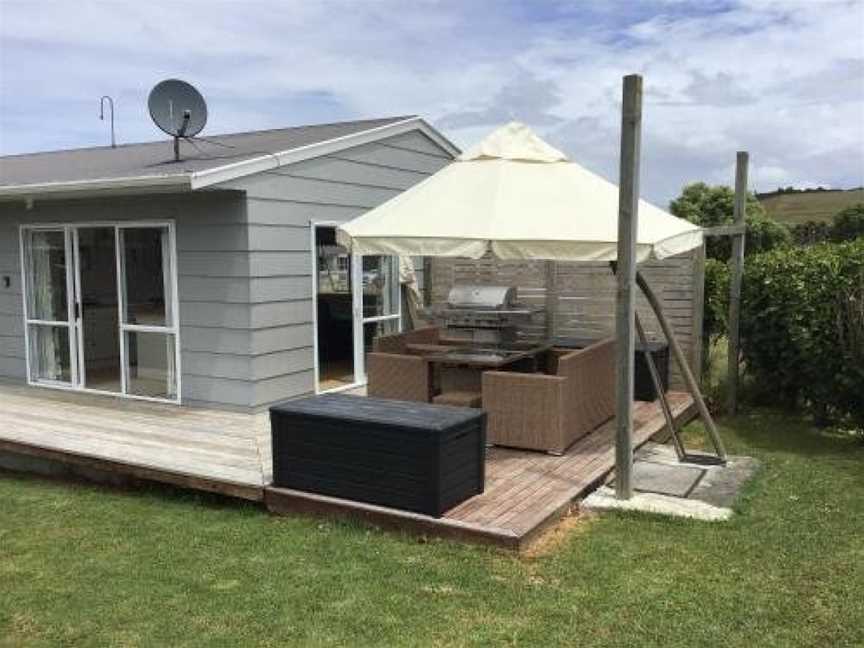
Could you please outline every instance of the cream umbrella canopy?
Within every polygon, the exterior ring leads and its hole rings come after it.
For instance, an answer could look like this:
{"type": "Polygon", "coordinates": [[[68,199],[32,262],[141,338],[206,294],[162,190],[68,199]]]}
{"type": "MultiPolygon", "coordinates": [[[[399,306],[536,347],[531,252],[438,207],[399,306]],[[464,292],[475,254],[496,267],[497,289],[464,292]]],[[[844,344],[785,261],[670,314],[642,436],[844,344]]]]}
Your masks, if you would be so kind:
{"type": "MultiPolygon", "coordinates": [[[[355,254],[377,254],[407,256],[441,256],[478,258],[489,252],[501,259],[539,259],[565,261],[592,261],[615,260],[617,253],[619,187],[569,160],[565,154],[546,143],[524,124],[513,122],[499,128],[444,169],[378,207],[338,228],[337,239],[355,254]]],[[[702,245],[702,229],[640,199],[636,253],[638,262],[651,258],[661,259],[702,245]]]]}
{"type": "MultiPolygon", "coordinates": [[[[337,228],[337,241],[357,255],[433,256],[479,258],[490,252],[499,259],[535,259],[553,261],[616,261],[618,256],[619,187],[575,163],[519,122],[512,122],[500,128],[437,173],[376,208],[337,228]]],[[[704,241],[701,228],[639,199],[634,261],[661,259],[700,247],[704,241]]],[[[630,330],[630,341],[621,345],[617,354],[616,417],[618,421],[616,467],[627,479],[618,482],[621,492],[631,497],[632,447],[631,409],[633,364],[632,325],[625,321],[633,312],[632,299],[618,295],[616,319],[619,341],[627,338],[621,332],[630,330]],[[619,377],[630,374],[629,385],[619,377]]],[[[639,285],[655,312],[722,462],[726,454],[696,381],[651,290],[637,274],[639,285]]],[[[631,86],[631,101],[638,102],[641,116],[641,77],[625,77],[625,103],[628,97],[628,81],[639,81],[638,101],[631,86]]],[[[664,408],[670,433],[676,434],[668,407],[664,408]]]]}

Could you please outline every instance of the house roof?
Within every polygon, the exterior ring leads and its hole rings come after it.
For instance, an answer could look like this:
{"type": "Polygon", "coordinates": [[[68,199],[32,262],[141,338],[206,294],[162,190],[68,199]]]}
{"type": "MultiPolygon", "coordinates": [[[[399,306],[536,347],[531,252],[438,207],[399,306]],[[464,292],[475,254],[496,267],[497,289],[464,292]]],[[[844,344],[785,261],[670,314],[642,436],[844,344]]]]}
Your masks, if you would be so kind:
{"type": "Polygon", "coordinates": [[[180,141],[181,162],[174,161],[172,142],[169,138],[160,141],[122,145],[115,147],[94,147],[0,157],[0,199],[161,191],[190,191],[284,165],[386,138],[412,130],[419,130],[452,154],[458,154],[458,149],[437,131],[417,116],[401,116],[202,137],[180,141]]]}

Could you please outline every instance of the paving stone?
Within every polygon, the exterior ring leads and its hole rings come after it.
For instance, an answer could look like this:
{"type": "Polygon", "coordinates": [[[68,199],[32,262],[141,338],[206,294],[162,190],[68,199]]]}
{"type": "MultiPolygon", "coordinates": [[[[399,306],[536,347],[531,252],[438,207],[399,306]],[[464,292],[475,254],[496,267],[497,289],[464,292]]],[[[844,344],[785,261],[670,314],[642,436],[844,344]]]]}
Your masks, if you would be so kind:
{"type": "Polygon", "coordinates": [[[676,465],[646,461],[635,461],[632,478],[634,489],[643,492],[650,492],[671,495],[679,497],[686,497],[706,472],[702,469],[680,464],[676,465]]]}

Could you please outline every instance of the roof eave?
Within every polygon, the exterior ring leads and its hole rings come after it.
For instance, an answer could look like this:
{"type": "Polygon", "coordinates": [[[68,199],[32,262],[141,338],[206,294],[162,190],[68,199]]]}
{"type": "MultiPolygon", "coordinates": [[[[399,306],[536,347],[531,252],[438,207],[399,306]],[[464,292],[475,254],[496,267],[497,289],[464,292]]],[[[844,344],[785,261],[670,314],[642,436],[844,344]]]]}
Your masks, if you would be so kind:
{"type": "Polygon", "coordinates": [[[98,196],[149,193],[163,193],[186,192],[193,190],[189,173],[166,176],[147,176],[99,179],[65,182],[40,183],[0,187],[0,201],[36,199],[98,196]]]}

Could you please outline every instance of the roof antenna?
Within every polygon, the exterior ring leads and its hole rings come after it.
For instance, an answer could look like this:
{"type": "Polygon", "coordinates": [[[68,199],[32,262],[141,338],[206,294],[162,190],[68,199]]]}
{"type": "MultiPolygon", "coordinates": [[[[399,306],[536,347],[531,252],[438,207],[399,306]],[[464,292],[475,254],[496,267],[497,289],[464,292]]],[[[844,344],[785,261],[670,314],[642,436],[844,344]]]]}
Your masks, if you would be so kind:
{"type": "Polygon", "coordinates": [[[112,148],[116,148],[116,143],[114,123],[114,103],[112,97],[105,95],[100,98],[100,120],[104,120],[104,112],[105,100],[107,100],[109,105],[110,111],[111,146],[112,148]]]}

